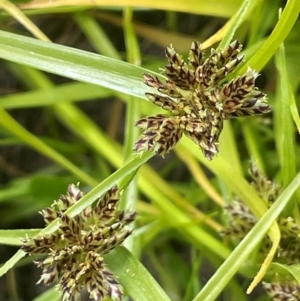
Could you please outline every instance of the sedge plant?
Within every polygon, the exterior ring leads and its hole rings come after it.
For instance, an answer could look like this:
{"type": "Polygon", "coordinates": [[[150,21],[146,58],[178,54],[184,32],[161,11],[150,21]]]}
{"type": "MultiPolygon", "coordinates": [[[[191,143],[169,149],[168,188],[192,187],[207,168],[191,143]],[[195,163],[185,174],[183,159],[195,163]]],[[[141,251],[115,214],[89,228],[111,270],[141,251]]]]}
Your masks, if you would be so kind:
{"type": "Polygon", "coordinates": [[[299,243],[300,222],[298,201],[300,180],[298,154],[300,125],[297,104],[299,97],[299,19],[300,3],[296,0],[267,2],[258,0],[232,1],[191,1],[131,2],[131,9],[126,2],[46,1],[1,1],[0,56],[8,78],[2,83],[17,82],[14,93],[5,85],[0,102],[0,127],[2,183],[0,194],[0,241],[1,247],[0,300],[145,300],[174,301],[253,300],[300,301],[299,243]],[[87,50],[81,50],[78,36],[87,50]]]}

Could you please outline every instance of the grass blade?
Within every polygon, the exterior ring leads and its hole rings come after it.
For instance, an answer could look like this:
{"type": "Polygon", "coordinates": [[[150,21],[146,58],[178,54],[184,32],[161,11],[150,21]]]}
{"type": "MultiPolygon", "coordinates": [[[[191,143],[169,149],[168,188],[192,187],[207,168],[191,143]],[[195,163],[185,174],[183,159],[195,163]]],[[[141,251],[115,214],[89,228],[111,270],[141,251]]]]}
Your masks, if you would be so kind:
{"type": "Polygon", "coordinates": [[[117,247],[114,251],[110,252],[105,258],[109,268],[117,275],[119,276],[119,280],[127,291],[130,292],[130,296],[136,301],[146,301],[153,300],[166,301],[170,301],[170,299],[163,290],[145,268],[128,250],[123,247],[117,247]]]}
{"type": "Polygon", "coordinates": [[[284,46],[281,45],[276,56],[276,63],[279,73],[279,90],[278,94],[275,115],[275,127],[277,135],[277,145],[280,163],[282,171],[281,173],[282,181],[285,188],[294,177],[296,173],[295,149],[294,140],[294,132],[290,106],[291,101],[290,100],[291,97],[290,92],[289,81],[286,67],[284,46]]]}
{"type": "Polygon", "coordinates": [[[30,38],[2,31],[0,31],[0,58],[17,63],[22,64],[48,72],[67,77],[76,80],[91,83],[98,85],[131,95],[144,98],[146,88],[142,81],[142,74],[148,71],[140,67],[124,62],[88,52],[52,43],[45,42],[30,38]]]}

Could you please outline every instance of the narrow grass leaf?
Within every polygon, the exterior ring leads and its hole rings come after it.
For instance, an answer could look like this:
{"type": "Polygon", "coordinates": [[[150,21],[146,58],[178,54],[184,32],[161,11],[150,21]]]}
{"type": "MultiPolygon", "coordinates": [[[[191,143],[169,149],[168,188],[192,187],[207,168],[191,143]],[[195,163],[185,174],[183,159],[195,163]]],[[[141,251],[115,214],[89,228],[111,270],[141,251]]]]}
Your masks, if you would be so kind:
{"type": "MultiPolygon", "coordinates": [[[[126,105],[126,112],[125,135],[125,141],[123,150],[124,154],[124,161],[126,162],[132,152],[134,144],[137,139],[139,135],[139,130],[133,126],[136,121],[140,119],[140,115],[139,102],[140,102],[137,98],[133,97],[129,97],[129,101],[126,105]]],[[[124,31],[124,36],[125,40],[127,61],[135,65],[140,65],[141,61],[141,56],[139,47],[137,39],[132,23],[132,9],[128,7],[124,9],[123,15],[124,31]]]]}
{"type": "MultiPolygon", "coordinates": [[[[123,159],[125,163],[129,159],[133,149],[135,141],[137,141],[139,134],[139,129],[133,126],[136,121],[140,119],[140,101],[136,97],[130,96],[129,101],[126,105],[126,118],[124,134],[125,140],[123,150],[123,159]]],[[[127,61],[136,65],[141,65],[141,56],[138,41],[133,26],[132,21],[133,13],[132,8],[126,7],[123,12],[124,34],[127,61]]],[[[121,199],[120,208],[131,208],[132,210],[136,210],[138,195],[138,184],[137,177],[135,177],[136,173],[134,173],[124,180],[129,183],[121,199]]],[[[130,238],[125,242],[125,246],[135,254],[139,254],[141,250],[139,242],[132,237],[128,237],[130,238]]]]}
{"type": "Polygon", "coordinates": [[[244,0],[240,8],[235,14],[232,18],[231,21],[230,27],[222,40],[218,46],[217,50],[223,49],[224,48],[229,45],[232,40],[235,33],[237,29],[243,21],[248,13],[248,12],[250,5],[250,0],[244,0]]]}
{"type": "Polygon", "coordinates": [[[267,36],[270,28],[272,28],[274,20],[277,20],[278,12],[278,6],[274,5],[274,2],[266,1],[259,1],[258,5],[256,6],[251,15],[251,21],[249,25],[249,35],[247,38],[247,44],[252,45],[257,42],[262,40],[266,36],[267,36]]]}
{"type": "Polygon", "coordinates": [[[28,17],[15,5],[9,1],[5,0],[1,0],[0,3],[0,7],[6,11],[11,15],[20,23],[30,32],[35,36],[40,39],[45,41],[49,41],[49,40],[45,35],[28,17]]]}
{"type": "Polygon", "coordinates": [[[22,64],[45,71],[77,80],[95,84],[134,96],[145,98],[145,93],[147,89],[142,81],[142,74],[149,71],[140,67],[127,63],[92,53],[52,43],[49,43],[26,37],[2,31],[0,31],[0,58],[17,63],[22,64]]]}
{"type": "Polygon", "coordinates": [[[7,271],[8,271],[16,265],[22,258],[26,256],[26,253],[24,251],[20,250],[18,250],[15,254],[0,267],[0,277],[7,273],[7,271]]]}
{"type": "Polygon", "coordinates": [[[175,11],[184,12],[190,12],[194,14],[201,14],[217,16],[230,17],[238,8],[240,1],[238,0],[228,0],[225,2],[221,0],[213,0],[209,1],[203,0],[188,0],[184,1],[178,0],[166,0],[162,1],[156,0],[152,1],[144,0],[125,0],[111,0],[107,1],[99,0],[93,0],[93,2],[86,0],[63,0],[52,2],[47,1],[49,0],[39,0],[37,1],[31,1],[30,3],[19,5],[22,9],[63,7],[70,6],[86,6],[91,7],[95,6],[99,7],[103,6],[114,7],[145,7],[153,9],[158,9],[175,11]]]}
{"type": "Polygon", "coordinates": [[[29,238],[34,236],[37,234],[42,230],[40,229],[19,229],[15,230],[0,230],[0,244],[8,245],[19,246],[22,244],[21,239],[27,236],[29,237],[29,238]]]}
{"type": "Polygon", "coordinates": [[[299,113],[296,102],[295,96],[292,89],[291,85],[289,85],[289,89],[290,105],[291,114],[293,118],[295,124],[297,128],[299,135],[300,133],[300,120],[299,113]]]}
{"type": "Polygon", "coordinates": [[[277,148],[278,150],[281,168],[282,171],[281,174],[283,185],[286,187],[294,177],[296,173],[296,169],[294,137],[294,131],[290,107],[290,96],[291,98],[290,92],[289,81],[286,66],[284,46],[281,45],[276,56],[276,64],[278,69],[279,75],[279,82],[276,109],[277,111],[275,112],[278,117],[274,120],[278,123],[276,124],[277,140],[277,148]]]}
{"type": "Polygon", "coordinates": [[[109,268],[118,276],[120,281],[131,297],[136,301],[147,301],[152,300],[167,301],[171,300],[146,269],[128,250],[123,247],[117,247],[117,248],[104,257],[107,263],[109,268]]]}

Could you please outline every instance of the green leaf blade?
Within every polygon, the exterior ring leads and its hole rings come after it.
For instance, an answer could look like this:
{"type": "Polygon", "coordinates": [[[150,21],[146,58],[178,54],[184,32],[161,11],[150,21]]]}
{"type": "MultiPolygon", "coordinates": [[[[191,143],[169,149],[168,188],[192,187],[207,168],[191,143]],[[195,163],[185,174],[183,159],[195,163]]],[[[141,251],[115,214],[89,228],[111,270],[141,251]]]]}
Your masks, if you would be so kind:
{"type": "Polygon", "coordinates": [[[25,65],[76,80],[90,83],[98,85],[133,96],[145,98],[144,94],[147,88],[143,83],[142,76],[144,72],[150,72],[145,69],[131,64],[103,56],[88,52],[56,44],[39,41],[38,40],[2,31],[0,31],[0,57],[6,60],[25,65]]]}
{"type": "Polygon", "coordinates": [[[167,301],[171,300],[153,278],[146,269],[128,250],[123,247],[119,247],[105,256],[105,260],[107,263],[109,268],[118,276],[120,281],[124,287],[129,293],[133,300],[138,301],[147,301],[152,300],[167,301]]]}

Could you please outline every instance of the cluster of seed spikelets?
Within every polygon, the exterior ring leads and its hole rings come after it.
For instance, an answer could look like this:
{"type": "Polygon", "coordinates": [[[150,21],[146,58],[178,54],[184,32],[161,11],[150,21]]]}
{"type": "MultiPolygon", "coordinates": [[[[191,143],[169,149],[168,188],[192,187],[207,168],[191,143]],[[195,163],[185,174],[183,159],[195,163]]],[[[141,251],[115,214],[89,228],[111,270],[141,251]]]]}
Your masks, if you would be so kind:
{"type": "Polygon", "coordinates": [[[39,282],[43,281],[45,285],[49,285],[57,281],[59,290],[62,292],[62,301],[74,301],[80,300],[80,295],[82,288],[86,287],[91,299],[99,301],[104,300],[107,296],[114,300],[121,300],[123,295],[122,287],[114,275],[107,269],[102,256],[107,253],[120,244],[132,233],[132,229],[127,229],[127,225],[134,221],[136,216],[136,212],[117,211],[117,206],[119,202],[119,189],[115,186],[108,191],[100,198],[95,207],[88,207],[78,215],[74,217],[70,217],[65,213],[68,208],[82,198],[83,193],[73,184],[68,187],[67,195],[62,195],[52,206],[40,211],[47,225],[58,218],[59,220],[59,229],[53,233],[31,239],[24,239],[22,249],[30,254],[37,253],[47,253],[46,259],[36,264],[43,269],[43,273],[39,282]]]}
{"type": "Polygon", "coordinates": [[[300,285],[294,281],[287,283],[281,283],[277,282],[271,283],[263,283],[263,285],[269,296],[273,298],[273,301],[299,301],[300,299],[300,285]]]}
{"type": "MultiPolygon", "coordinates": [[[[274,261],[289,265],[300,263],[300,226],[290,217],[279,217],[277,220],[281,233],[281,240],[274,261]]],[[[257,221],[257,219],[246,205],[240,200],[235,200],[224,208],[227,216],[228,226],[221,234],[232,238],[239,241],[250,231],[257,221]]],[[[252,163],[249,170],[250,175],[253,181],[251,184],[256,190],[262,199],[265,200],[269,207],[271,206],[278,197],[282,190],[280,186],[269,180],[258,170],[256,166],[252,163]]],[[[281,284],[278,279],[273,283],[265,283],[263,284],[268,294],[272,297],[274,301],[300,301],[300,285],[296,283],[292,279],[289,283],[286,278],[281,284]]],[[[272,243],[267,236],[262,243],[260,249],[260,251],[264,257],[268,252],[272,243]]]]}
{"type": "Polygon", "coordinates": [[[170,115],[159,115],[142,118],[135,125],[145,131],[135,145],[134,150],[139,151],[153,150],[158,154],[163,156],[172,149],[184,134],[197,144],[201,148],[208,159],[212,159],[219,152],[219,137],[223,127],[223,121],[229,118],[267,113],[271,110],[266,102],[266,95],[255,87],[255,80],[259,74],[249,68],[244,74],[233,79],[226,83],[221,81],[237,68],[244,56],[239,56],[242,46],[239,41],[235,41],[223,50],[219,51],[212,49],[210,54],[205,60],[201,45],[197,42],[193,42],[189,54],[188,63],[171,47],[166,47],[166,55],[169,63],[163,70],[167,78],[165,83],[150,74],[144,74],[145,83],[152,88],[156,88],[159,93],[146,93],[147,98],[156,105],[170,112],[170,115]]]}

